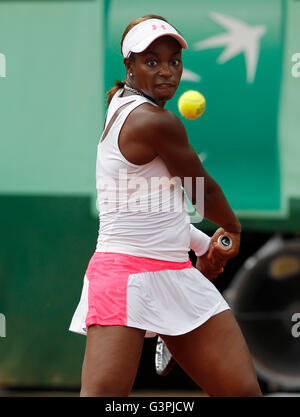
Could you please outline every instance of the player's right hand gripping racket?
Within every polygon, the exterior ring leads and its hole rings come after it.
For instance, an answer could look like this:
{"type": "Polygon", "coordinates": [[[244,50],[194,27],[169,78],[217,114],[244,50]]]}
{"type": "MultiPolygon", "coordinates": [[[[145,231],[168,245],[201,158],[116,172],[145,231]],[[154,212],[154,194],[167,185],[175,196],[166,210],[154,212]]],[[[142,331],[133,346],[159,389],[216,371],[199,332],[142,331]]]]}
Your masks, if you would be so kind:
{"type": "Polygon", "coordinates": [[[161,376],[165,376],[168,375],[173,368],[176,362],[172,356],[163,340],[162,340],[160,336],[158,336],[156,347],[155,360],[155,367],[157,374],[161,376]]]}
{"type": "MultiPolygon", "coordinates": [[[[156,348],[155,359],[155,365],[156,373],[161,376],[165,376],[169,374],[174,367],[176,362],[172,356],[163,340],[158,336],[156,348]]],[[[229,236],[225,235],[221,235],[218,239],[218,244],[225,250],[231,249],[232,244],[232,240],[229,236]]]]}

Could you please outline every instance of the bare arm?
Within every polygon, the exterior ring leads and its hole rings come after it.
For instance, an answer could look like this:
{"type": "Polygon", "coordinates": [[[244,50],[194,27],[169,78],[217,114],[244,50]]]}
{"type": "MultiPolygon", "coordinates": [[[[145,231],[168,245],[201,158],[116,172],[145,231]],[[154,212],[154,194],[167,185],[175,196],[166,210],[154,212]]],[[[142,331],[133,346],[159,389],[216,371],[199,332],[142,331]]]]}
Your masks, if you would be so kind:
{"type": "MultiPolygon", "coordinates": [[[[233,233],[241,233],[241,226],[219,185],[205,170],[198,156],[190,144],[184,127],[180,120],[171,111],[154,108],[150,105],[146,112],[140,111],[139,117],[135,117],[135,126],[137,134],[141,134],[144,139],[164,161],[170,173],[174,177],[179,177],[183,183],[185,178],[192,178],[192,185],[189,189],[185,189],[190,200],[194,205],[196,200],[196,177],[204,177],[204,217],[223,228],[227,231],[233,233]]],[[[197,206],[194,207],[198,211],[197,206]]]]}

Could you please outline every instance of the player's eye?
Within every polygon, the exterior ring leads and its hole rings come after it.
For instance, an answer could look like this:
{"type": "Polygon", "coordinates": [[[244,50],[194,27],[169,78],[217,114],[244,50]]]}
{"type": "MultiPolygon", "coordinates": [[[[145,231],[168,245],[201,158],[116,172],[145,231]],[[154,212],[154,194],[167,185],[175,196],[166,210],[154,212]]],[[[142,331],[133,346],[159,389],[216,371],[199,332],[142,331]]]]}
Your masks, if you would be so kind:
{"type": "Polygon", "coordinates": [[[181,61],[179,60],[181,59],[176,59],[178,58],[174,59],[171,61],[172,65],[177,66],[179,66],[181,61]]]}
{"type": "Polygon", "coordinates": [[[158,65],[158,61],[155,59],[150,59],[147,61],[147,65],[151,67],[156,67],[154,66],[158,65]]]}

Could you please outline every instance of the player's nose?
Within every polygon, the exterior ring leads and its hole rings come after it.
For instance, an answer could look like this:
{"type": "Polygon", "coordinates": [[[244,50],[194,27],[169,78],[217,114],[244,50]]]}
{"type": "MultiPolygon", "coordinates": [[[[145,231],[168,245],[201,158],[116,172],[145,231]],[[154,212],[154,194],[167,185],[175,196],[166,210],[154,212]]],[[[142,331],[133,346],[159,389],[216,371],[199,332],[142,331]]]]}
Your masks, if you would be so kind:
{"type": "Polygon", "coordinates": [[[160,76],[167,77],[171,77],[172,75],[171,69],[170,68],[169,63],[162,63],[160,67],[159,74],[160,76]]]}

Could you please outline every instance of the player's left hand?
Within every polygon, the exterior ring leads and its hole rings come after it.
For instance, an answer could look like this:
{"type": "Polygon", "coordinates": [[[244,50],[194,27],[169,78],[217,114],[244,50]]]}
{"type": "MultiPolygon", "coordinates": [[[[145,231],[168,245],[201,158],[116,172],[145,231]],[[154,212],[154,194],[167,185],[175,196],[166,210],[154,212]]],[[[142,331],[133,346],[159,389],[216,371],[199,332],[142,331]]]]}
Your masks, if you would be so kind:
{"type": "Polygon", "coordinates": [[[214,253],[216,250],[215,246],[212,246],[204,255],[197,257],[196,267],[206,278],[211,279],[209,280],[214,279],[220,274],[224,271],[224,267],[227,261],[217,262],[214,261],[214,253]]]}

